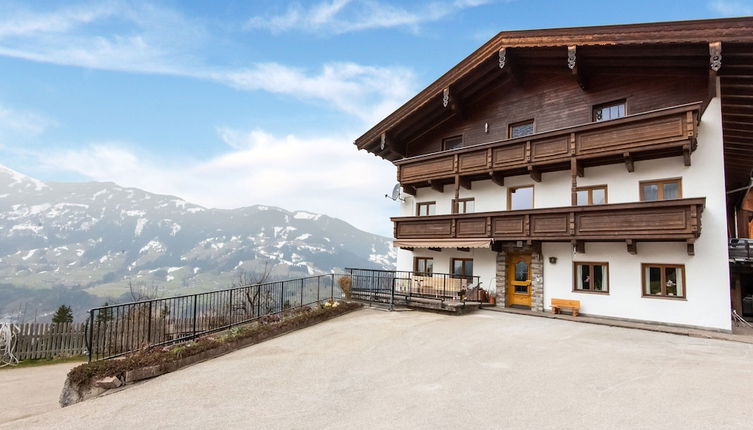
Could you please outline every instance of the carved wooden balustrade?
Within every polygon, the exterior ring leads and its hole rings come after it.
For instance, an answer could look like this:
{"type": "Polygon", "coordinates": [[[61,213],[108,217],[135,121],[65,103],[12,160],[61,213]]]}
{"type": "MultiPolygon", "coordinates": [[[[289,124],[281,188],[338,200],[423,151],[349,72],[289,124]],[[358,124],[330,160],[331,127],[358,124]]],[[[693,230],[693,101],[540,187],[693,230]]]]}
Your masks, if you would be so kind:
{"type": "Polygon", "coordinates": [[[456,181],[467,188],[473,180],[491,179],[502,186],[504,177],[529,173],[537,181],[541,181],[541,172],[574,169],[582,176],[582,168],[595,165],[625,162],[628,171],[633,171],[633,160],[683,155],[685,164],[690,166],[690,155],[696,145],[697,127],[701,105],[696,103],[637,114],[614,120],[594,123],[531,135],[525,137],[475,145],[458,149],[402,159],[395,162],[398,169],[398,180],[407,192],[415,195],[415,187],[428,186],[437,186],[456,181]]]}
{"type": "Polygon", "coordinates": [[[705,198],[689,198],[674,200],[549,208],[493,212],[413,217],[394,217],[394,238],[399,240],[412,239],[439,239],[488,238],[505,241],[570,241],[579,246],[585,241],[626,241],[629,251],[634,253],[636,241],[687,241],[689,254],[694,253],[693,244],[701,231],[701,216],[705,203],[705,198]]]}

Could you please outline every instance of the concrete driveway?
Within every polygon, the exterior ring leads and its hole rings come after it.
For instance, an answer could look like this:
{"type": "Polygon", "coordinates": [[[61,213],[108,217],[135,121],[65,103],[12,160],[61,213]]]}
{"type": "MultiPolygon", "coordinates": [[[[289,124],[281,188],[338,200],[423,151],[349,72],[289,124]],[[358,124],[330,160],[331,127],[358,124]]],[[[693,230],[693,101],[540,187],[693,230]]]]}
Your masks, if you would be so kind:
{"type": "Polygon", "coordinates": [[[51,365],[21,368],[6,368],[0,369],[0,425],[31,416],[58,409],[59,407],[58,401],[62,383],[70,369],[82,363],[79,362],[71,362],[51,365]]]}
{"type": "Polygon", "coordinates": [[[460,317],[430,313],[363,310],[156,379],[107,396],[12,423],[12,428],[226,428],[349,428],[489,428],[574,429],[671,428],[698,429],[749,428],[753,422],[753,345],[483,311],[460,317]]]}

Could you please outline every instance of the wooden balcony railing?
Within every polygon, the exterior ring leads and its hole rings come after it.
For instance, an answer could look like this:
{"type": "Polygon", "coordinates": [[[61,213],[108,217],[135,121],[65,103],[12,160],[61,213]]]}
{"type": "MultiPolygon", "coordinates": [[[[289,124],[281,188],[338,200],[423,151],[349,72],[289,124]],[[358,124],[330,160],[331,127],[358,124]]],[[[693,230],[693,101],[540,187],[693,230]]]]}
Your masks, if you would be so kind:
{"type": "Polygon", "coordinates": [[[636,241],[684,241],[688,243],[688,252],[692,254],[694,241],[701,233],[701,216],[705,203],[705,197],[675,200],[550,208],[464,214],[393,218],[395,239],[450,239],[487,238],[506,241],[626,241],[630,250],[636,241]]]}
{"type": "Polygon", "coordinates": [[[395,162],[398,168],[398,180],[404,187],[433,185],[451,182],[457,179],[477,180],[494,178],[498,182],[505,176],[529,173],[539,181],[541,171],[565,170],[577,167],[623,162],[631,172],[633,160],[683,155],[686,166],[690,164],[690,154],[696,147],[697,126],[701,105],[694,103],[629,116],[614,120],[588,124],[531,135],[525,137],[475,145],[463,148],[402,159],[395,162]]]}

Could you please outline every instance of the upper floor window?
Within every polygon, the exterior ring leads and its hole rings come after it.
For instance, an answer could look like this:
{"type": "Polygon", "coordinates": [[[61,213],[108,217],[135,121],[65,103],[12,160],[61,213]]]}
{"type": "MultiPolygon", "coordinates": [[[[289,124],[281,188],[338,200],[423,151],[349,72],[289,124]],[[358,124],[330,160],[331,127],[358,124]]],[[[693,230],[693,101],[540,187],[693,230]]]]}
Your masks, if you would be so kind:
{"type": "Polygon", "coordinates": [[[530,120],[524,121],[512,124],[509,125],[508,133],[508,137],[512,139],[515,138],[531,135],[534,133],[534,120],[532,119],[530,120]]]}
{"type": "Polygon", "coordinates": [[[685,298],[685,286],[684,265],[650,264],[642,264],[643,278],[643,296],[656,296],[660,297],[685,298]]]}
{"type": "Polygon", "coordinates": [[[594,106],[593,111],[593,121],[597,122],[610,120],[625,117],[625,100],[617,101],[594,106]]]}
{"type": "Polygon", "coordinates": [[[463,145],[463,140],[462,136],[456,136],[452,137],[443,139],[442,144],[443,150],[452,150],[461,148],[463,145]]]}
{"type": "Polygon", "coordinates": [[[646,181],[640,182],[640,201],[647,201],[668,200],[682,198],[682,193],[681,178],[670,179],[646,181]]]}
{"type": "Polygon", "coordinates": [[[460,214],[469,213],[473,213],[474,211],[475,202],[473,198],[464,198],[462,199],[457,199],[453,201],[453,207],[454,213],[460,214]]]}
{"type": "Polygon", "coordinates": [[[416,210],[417,216],[427,216],[436,214],[436,202],[421,202],[416,204],[416,210]]]}
{"type": "Polygon", "coordinates": [[[578,206],[607,204],[607,185],[598,185],[600,186],[580,187],[576,188],[576,203],[578,206]]]}
{"type": "Polygon", "coordinates": [[[433,258],[425,257],[414,257],[414,271],[418,273],[430,274],[433,273],[433,258]]]}
{"type": "Polygon", "coordinates": [[[527,186],[509,188],[508,197],[508,210],[514,210],[533,209],[533,185],[527,186]]]}

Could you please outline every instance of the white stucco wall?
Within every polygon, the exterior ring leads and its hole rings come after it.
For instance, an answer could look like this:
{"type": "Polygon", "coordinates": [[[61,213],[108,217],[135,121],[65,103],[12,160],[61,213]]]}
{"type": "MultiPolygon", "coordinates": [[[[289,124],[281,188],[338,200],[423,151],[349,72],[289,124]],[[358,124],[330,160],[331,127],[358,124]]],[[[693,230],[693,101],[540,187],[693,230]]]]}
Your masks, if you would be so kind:
{"type": "MultiPolygon", "coordinates": [[[[702,234],[695,244],[695,256],[687,256],[685,243],[653,243],[639,242],[637,255],[629,254],[624,243],[586,243],[586,254],[573,255],[570,244],[544,243],[542,249],[544,260],[544,297],[547,310],[552,297],[577,299],[581,301],[583,313],[605,316],[725,329],[731,329],[723,150],[720,101],[714,98],[706,109],[699,128],[698,147],[692,155],[692,166],[684,166],[682,156],[636,162],[634,172],[630,173],[620,164],[586,168],[584,177],[578,179],[578,186],[608,185],[608,203],[639,202],[639,181],[681,177],[683,198],[706,197],[706,206],[702,216],[702,234]],[[641,263],[685,264],[686,274],[686,300],[645,298],[641,294],[641,263]],[[609,261],[610,294],[606,295],[572,292],[573,261],[609,261]],[[553,265],[547,260],[552,256],[557,257],[557,263],[553,265]]],[[[544,173],[541,183],[534,183],[529,176],[506,177],[504,187],[485,181],[473,182],[472,190],[460,189],[460,197],[475,197],[476,212],[507,210],[507,188],[534,184],[534,204],[535,208],[570,206],[570,172],[544,173]]],[[[398,254],[398,269],[412,270],[414,256],[434,257],[434,271],[446,273],[450,271],[450,257],[474,258],[474,274],[482,276],[484,288],[493,288],[496,275],[495,254],[489,250],[473,250],[469,253],[452,250],[437,252],[418,249],[414,252],[400,250],[398,254]]],[[[400,216],[415,216],[415,202],[437,201],[437,215],[450,213],[454,187],[447,185],[443,194],[429,188],[419,188],[416,197],[408,196],[401,206],[400,216]]]]}

